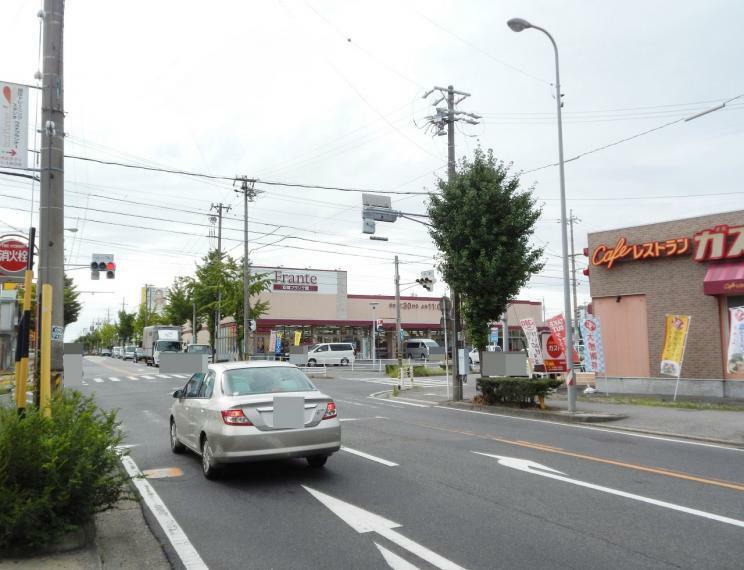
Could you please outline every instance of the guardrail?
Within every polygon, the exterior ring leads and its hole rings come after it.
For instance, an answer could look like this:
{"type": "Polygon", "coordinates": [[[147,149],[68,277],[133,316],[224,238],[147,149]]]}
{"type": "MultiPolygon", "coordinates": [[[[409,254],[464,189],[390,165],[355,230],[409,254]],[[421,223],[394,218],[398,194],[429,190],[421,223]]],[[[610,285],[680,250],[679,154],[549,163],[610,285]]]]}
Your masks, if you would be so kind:
{"type": "Polygon", "coordinates": [[[301,366],[297,365],[297,367],[309,376],[317,376],[321,375],[323,376],[327,376],[327,368],[325,365],[311,366],[301,366]]]}

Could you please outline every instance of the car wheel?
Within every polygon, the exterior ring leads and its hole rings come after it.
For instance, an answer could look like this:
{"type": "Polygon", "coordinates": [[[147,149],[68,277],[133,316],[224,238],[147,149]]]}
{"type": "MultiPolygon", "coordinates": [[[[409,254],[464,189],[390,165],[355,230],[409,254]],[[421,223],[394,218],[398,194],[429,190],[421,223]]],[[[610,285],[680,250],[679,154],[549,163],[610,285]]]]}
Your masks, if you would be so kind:
{"type": "Polygon", "coordinates": [[[307,365],[308,367],[312,367],[316,366],[316,360],[313,359],[309,359],[307,365]]]}
{"type": "Polygon", "coordinates": [[[175,422],[171,417],[170,428],[170,443],[171,449],[173,453],[177,454],[184,453],[185,447],[179,440],[177,434],[177,430],[175,422]]]}
{"type": "Polygon", "coordinates": [[[202,455],[202,468],[205,478],[212,480],[217,478],[218,474],[218,469],[214,460],[211,446],[207,438],[203,436],[201,449],[202,455]]]}
{"type": "Polygon", "coordinates": [[[342,358],[340,363],[342,367],[343,366],[348,366],[349,364],[349,360],[346,358],[342,358]]]}
{"type": "Polygon", "coordinates": [[[413,359],[413,355],[410,353],[408,353],[407,356],[408,359],[413,359]]]}
{"type": "Polygon", "coordinates": [[[311,468],[319,468],[323,467],[326,463],[328,456],[322,455],[315,455],[313,456],[308,456],[306,459],[311,468]]]}
{"type": "Polygon", "coordinates": [[[469,358],[469,362],[471,366],[475,363],[474,362],[472,358],[469,358]]]}

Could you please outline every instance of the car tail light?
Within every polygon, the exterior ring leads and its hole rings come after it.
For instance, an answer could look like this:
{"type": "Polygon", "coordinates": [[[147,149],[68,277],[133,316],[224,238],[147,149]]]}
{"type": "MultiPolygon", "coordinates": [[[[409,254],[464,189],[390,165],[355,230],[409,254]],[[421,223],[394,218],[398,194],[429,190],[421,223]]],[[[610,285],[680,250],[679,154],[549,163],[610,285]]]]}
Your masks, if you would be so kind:
{"type": "Polygon", "coordinates": [[[336,404],[332,401],[327,403],[325,412],[322,418],[323,420],[336,418],[337,416],[336,404]]]}
{"type": "Polygon", "coordinates": [[[246,417],[242,410],[238,409],[230,409],[221,411],[222,418],[224,423],[228,425],[249,426],[253,425],[251,421],[246,417]]]}

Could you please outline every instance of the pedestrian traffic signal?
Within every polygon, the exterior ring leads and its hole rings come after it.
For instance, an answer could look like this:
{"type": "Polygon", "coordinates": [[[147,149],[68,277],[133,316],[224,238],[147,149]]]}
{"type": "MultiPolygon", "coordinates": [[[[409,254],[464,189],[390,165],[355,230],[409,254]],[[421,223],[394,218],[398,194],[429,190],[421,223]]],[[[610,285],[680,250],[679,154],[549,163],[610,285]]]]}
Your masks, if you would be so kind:
{"type": "Polygon", "coordinates": [[[115,277],[116,265],[114,262],[109,262],[105,264],[106,274],[107,279],[114,279],[115,277]]]}

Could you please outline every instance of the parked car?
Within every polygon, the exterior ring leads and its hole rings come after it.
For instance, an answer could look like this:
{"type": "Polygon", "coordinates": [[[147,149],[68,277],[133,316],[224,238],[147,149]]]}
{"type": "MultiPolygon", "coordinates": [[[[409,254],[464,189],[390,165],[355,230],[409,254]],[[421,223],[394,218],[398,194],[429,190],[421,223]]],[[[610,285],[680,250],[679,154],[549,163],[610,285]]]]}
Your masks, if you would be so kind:
{"type": "Polygon", "coordinates": [[[208,362],[212,363],[213,359],[213,355],[212,346],[205,344],[190,344],[185,347],[184,352],[189,353],[204,354],[208,355],[208,362]]]}
{"type": "Polygon", "coordinates": [[[414,339],[407,339],[403,344],[402,351],[406,358],[413,359],[428,359],[430,356],[430,348],[438,348],[439,344],[435,340],[424,338],[416,338],[414,339]]]}
{"type": "Polygon", "coordinates": [[[136,347],[135,349],[135,353],[134,357],[133,362],[136,363],[139,361],[144,359],[144,349],[141,347],[136,347]]]}
{"type": "Polygon", "coordinates": [[[295,366],[287,363],[271,361],[246,361],[209,365],[207,373],[194,373],[183,388],[174,392],[169,424],[171,450],[177,454],[188,448],[200,455],[204,476],[210,480],[218,476],[220,468],[229,463],[305,457],[311,467],[322,468],[329,456],[340,449],[341,429],[334,401],[316,388],[304,373],[295,366]]]}
{"type": "Polygon", "coordinates": [[[134,346],[126,346],[123,350],[122,359],[125,360],[134,360],[135,356],[136,347],[134,346]]]}
{"type": "MultiPolygon", "coordinates": [[[[469,360],[471,365],[480,365],[480,353],[477,348],[473,347],[468,354],[469,356],[469,360]]],[[[490,345],[485,348],[489,352],[501,352],[501,347],[497,345],[490,345]]]]}
{"type": "Polygon", "coordinates": [[[340,365],[345,366],[354,362],[355,358],[355,349],[353,343],[341,342],[337,343],[324,343],[311,346],[308,352],[307,366],[328,365],[340,365]]]}
{"type": "Polygon", "coordinates": [[[109,348],[102,348],[100,351],[100,355],[109,357],[112,356],[112,350],[109,348]]]}

